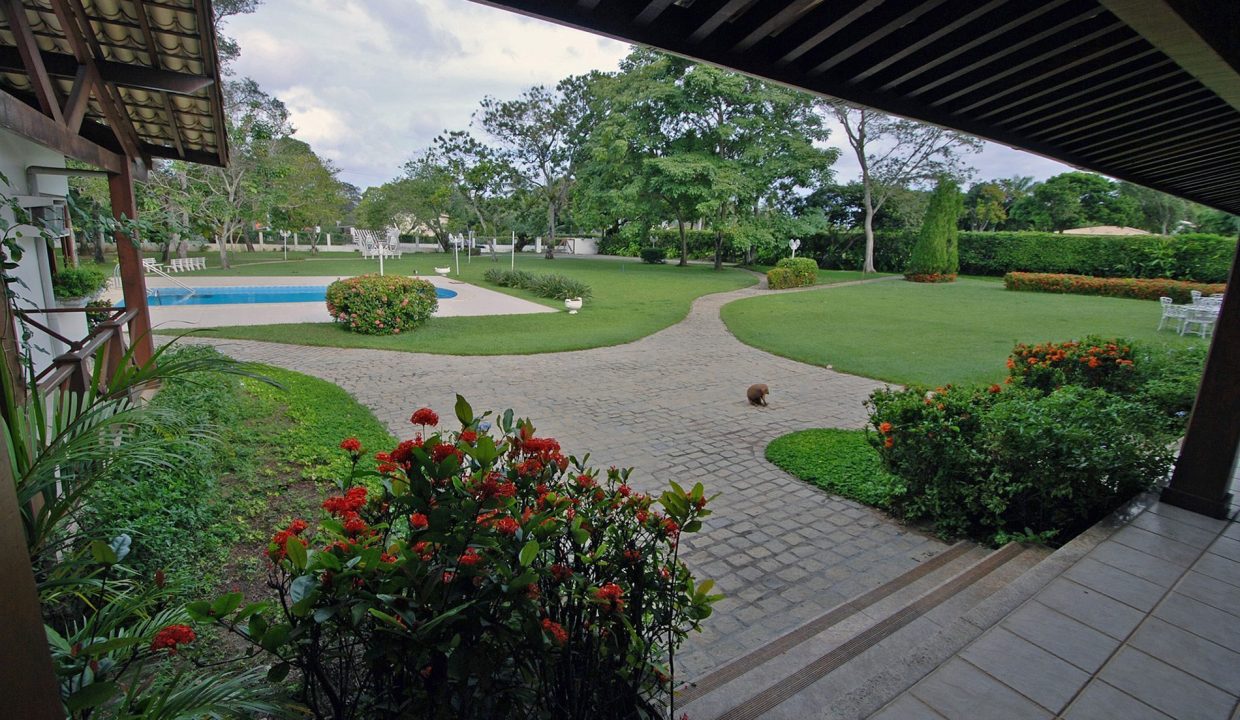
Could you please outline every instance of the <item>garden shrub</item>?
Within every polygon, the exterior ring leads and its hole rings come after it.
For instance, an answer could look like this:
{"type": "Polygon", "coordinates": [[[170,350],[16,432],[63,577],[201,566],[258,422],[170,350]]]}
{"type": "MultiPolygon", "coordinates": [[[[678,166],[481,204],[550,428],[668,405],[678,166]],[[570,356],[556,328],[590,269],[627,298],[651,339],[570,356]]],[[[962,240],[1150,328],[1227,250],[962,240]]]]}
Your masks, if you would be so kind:
{"type": "Polygon", "coordinates": [[[1196,290],[1206,295],[1224,292],[1226,286],[1222,284],[1212,284],[1166,279],[1116,278],[1103,278],[1068,274],[1011,272],[1004,275],[1004,283],[1007,290],[1075,294],[1153,300],[1166,296],[1179,303],[1191,302],[1191,291],[1196,290]]]}
{"type": "MultiPolygon", "coordinates": [[[[711,611],[710,581],[696,583],[679,556],[680,536],[700,530],[708,501],[700,484],[687,491],[674,483],[657,501],[629,485],[630,470],[609,469],[603,474],[566,455],[554,439],[538,437],[533,426],[507,412],[488,422],[458,396],[456,411],[462,430],[433,432],[440,418],[425,407],[410,419],[432,435],[405,441],[380,456],[381,491],[356,484],[364,473],[352,472],[322,506],[328,515],[314,524],[298,518],[274,535],[266,551],[278,602],[245,604],[239,592],[186,608],[198,622],[219,624],[274,656],[273,679],[281,680],[295,667],[302,701],[318,717],[339,719],[540,717],[549,718],[663,718],[673,684],[671,655],[711,611]]],[[[356,461],[362,451],[346,439],[340,448],[356,461]]]]}
{"type": "Polygon", "coordinates": [[[1138,346],[1124,340],[1087,337],[1077,341],[1016,346],[1008,361],[1009,379],[1004,385],[877,390],[870,398],[872,442],[887,469],[904,483],[904,491],[891,497],[890,509],[909,520],[928,520],[943,537],[968,536],[990,542],[1023,539],[1064,542],[1136,494],[1163,479],[1170,468],[1169,442],[1183,430],[1206,356],[1204,347],[1171,348],[1138,346]]]}
{"type": "Polygon", "coordinates": [[[573,278],[557,274],[540,274],[517,270],[490,269],[483,275],[486,281],[502,287],[510,287],[528,290],[541,297],[561,300],[572,298],[590,299],[593,290],[586,284],[573,278]]]}
{"type": "Polygon", "coordinates": [[[768,286],[772,289],[780,289],[804,286],[811,286],[817,283],[818,266],[815,260],[808,258],[782,258],[777,263],[776,267],[767,272],[768,286]]]}
{"type": "Polygon", "coordinates": [[[107,277],[103,271],[94,267],[84,266],[77,267],[64,267],[58,270],[52,278],[53,294],[58,299],[83,298],[91,297],[100,291],[107,283],[107,277]]]}
{"type": "Polygon", "coordinates": [[[427,281],[403,276],[367,274],[334,282],[327,288],[326,301],[329,314],[346,329],[363,334],[380,335],[398,334],[415,328],[430,318],[438,306],[435,286],[427,281]]]}
{"type": "Polygon", "coordinates": [[[640,250],[640,257],[644,263],[653,264],[663,264],[667,261],[665,251],[659,248],[649,247],[645,247],[640,250]]]}
{"type": "Polygon", "coordinates": [[[917,242],[913,247],[904,274],[906,279],[917,282],[949,282],[954,280],[959,264],[958,260],[957,241],[958,236],[957,219],[963,207],[963,201],[955,183],[946,178],[940,178],[930,198],[929,204],[917,242]]]}

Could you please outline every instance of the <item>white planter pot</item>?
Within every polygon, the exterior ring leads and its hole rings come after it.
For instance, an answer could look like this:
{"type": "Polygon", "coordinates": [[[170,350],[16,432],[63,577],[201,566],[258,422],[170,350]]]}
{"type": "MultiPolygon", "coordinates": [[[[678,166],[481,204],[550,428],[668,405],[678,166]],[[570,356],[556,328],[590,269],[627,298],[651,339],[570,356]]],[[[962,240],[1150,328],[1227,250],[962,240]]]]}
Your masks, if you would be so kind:
{"type": "Polygon", "coordinates": [[[576,314],[583,307],[583,299],[579,297],[577,298],[569,298],[565,299],[565,305],[569,312],[569,314],[576,314]]]}

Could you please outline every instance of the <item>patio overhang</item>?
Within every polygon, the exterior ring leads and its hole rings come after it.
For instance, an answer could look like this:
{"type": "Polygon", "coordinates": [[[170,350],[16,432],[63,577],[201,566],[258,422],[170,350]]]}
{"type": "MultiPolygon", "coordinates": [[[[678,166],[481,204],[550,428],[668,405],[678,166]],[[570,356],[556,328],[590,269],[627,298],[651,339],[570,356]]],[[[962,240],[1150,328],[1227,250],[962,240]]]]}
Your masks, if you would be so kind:
{"type": "MultiPolygon", "coordinates": [[[[808,91],[954,129],[1168,193],[1240,215],[1240,14],[1240,3],[1203,0],[583,0],[473,0],[477,2],[682,55],[808,91]]],[[[1240,438],[1240,272],[1235,262],[1190,426],[1165,501],[1217,517],[1228,513],[1229,484],[1240,438]]]]}
{"type": "MultiPolygon", "coordinates": [[[[211,0],[0,0],[0,129],[106,171],[114,216],[136,218],[133,178],[144,178],[153,158],[171,158],[223,167],[229,159],[211,0]]],[[[0,631],[0,687],[6,698],[8,716],[35,719],[64,717],[50,657],[6,451],[0,447],[0,575],[8,585],[0,597],[0,614],[8,620],[0,631]]],[[[117,232],[117,250],[127,311],[115,318],[114,334],[126,320],[134,358],[141,363],[153,357],[153,343],[139,246],[117,232]]],[[[0,308],[1,337],[8,367],[16,357],[15,333],[7,304],[0,308]]],[[[85,343],[76,350],[80,355],[95,351],[95,344],[85,343]]]]}

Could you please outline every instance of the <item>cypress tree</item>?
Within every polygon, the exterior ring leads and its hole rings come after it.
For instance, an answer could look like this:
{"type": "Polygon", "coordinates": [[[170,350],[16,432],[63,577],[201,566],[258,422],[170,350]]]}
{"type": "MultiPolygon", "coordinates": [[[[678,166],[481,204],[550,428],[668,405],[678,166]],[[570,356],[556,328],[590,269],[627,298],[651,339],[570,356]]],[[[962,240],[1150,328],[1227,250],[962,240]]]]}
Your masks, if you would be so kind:
{"type": "Polygon", "coordinates": [[[906,278],[915,281],[952,281],[958,269],[958,236],[957,221],[963,205],[959,190],[954,181],[944,177],[939,180],[932,194],[919,237],[911,252],[909,263],[905,273],[906,278]]]}

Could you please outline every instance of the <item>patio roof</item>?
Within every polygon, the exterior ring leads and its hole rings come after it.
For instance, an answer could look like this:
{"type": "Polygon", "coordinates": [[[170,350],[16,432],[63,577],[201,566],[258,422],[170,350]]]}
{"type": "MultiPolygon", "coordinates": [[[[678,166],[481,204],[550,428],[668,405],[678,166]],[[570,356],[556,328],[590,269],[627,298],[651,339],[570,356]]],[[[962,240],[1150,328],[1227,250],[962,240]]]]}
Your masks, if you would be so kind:
{"type": "MultiPolygon", "coordinates": [[[[61,126],[71,134],[111,153],[148,162],[154,157],[182,159],[201,164],[225,165],[228,153],[210,2],[190,0],[0,0],[0,90],[7,94],[3,124],[28,135],[27,126],[40,124],[12,102],[16,98],[61,126]],[[26,121],[15,126],[16,117],[26,121]]],[[[62,137],[53,145],[78,159],[100,165],[97,152],[71,137],[62,137]]],[[[55,128],[43,127],[43,133],[57,134],[55,128]]]]}
{"type": "Polygon", "coordinates": [[[682,0],[474,0],[749,73],[795,87],[952,128],[1240,214],[1240,46],[1233,33],[1240,24],[1240,4],[1186,0],[682,0]]]}

